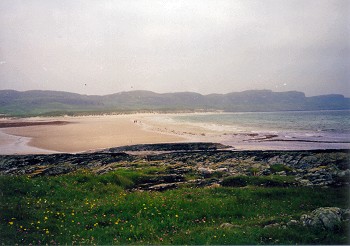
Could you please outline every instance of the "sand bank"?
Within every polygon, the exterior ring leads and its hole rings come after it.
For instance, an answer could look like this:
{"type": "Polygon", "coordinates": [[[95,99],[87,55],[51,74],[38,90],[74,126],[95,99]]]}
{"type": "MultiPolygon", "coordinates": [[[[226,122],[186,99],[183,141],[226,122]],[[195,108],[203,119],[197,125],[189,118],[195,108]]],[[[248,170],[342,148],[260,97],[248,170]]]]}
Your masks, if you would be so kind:
{"type": "MultiPolygon", "coordinates": [[[[26,119],[26,122],[36,122],[63,121],[67,124],[26,124],[22,124],[21,127],[2,128],[3,133],[9,134],[15,136],[29,138],[28,145],[36,148],[61,152],[68,152],[72,153],[106,148],[120,146],[136,144],[153,143],[180,142],[186,139],[177,135],[151,131],[145,126],[141,119],[145,116],[139,113],[135,115],[121,115],[99,116],[67,117],[43,118],[34,118],[26,119]]],[[[12,140],[2,140],[0,145],[8,150],[13,148],[13,154],[18,152],[15,145],[8,145],[12,140]]]]}

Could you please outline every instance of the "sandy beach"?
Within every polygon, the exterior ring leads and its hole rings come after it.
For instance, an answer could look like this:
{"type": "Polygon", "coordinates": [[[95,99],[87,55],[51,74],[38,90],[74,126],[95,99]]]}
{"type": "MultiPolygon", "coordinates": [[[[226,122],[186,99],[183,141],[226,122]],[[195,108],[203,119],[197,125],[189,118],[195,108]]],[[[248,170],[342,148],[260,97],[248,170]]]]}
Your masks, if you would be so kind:
{"type": "MultiPolygon", "coordinates": [[[[296,140],[292,138],[288,138],[283,134],[279,135],[274,133],[248,129],[243,130],[232,126],[190,122],[173,120],[173,116],[180,116],[186,114],[176,114],[141,113],[137,114],[111,115],[69,117],[39,117],[16,119],[0,119],[0,154],[21,154],[54,153],[61,152],[72,153],[83,152],[128,145],[160,143],[191,142],[211,142],[220,143],[231,146],[237,150],[296,150],[319,149],[344,149],[349,148],[350,142],[333,142],[320,139],[310,140],[310,138],[296,140]]],[[[212,113],[191,113],[191,115],[197,114],[214,114],[212,113]]]]}
{"type": "Polygon", "coordinates": [[[132,115],[119,115],[97,116],[42,118],[36,117],[35,118],[6,120],[6,124],[22,122],[22,125],[18,127],[13,126],[1,128],[0,154],[10,154],[12,148],[12,153],[28,153],[67,152],[71,153],[80,152],[127,145],[153,143],[161,143],[185,141],[185,138],[174,134],[154,131],[143,123],[142,119],[149,115],[140,114],[132,115]],[[33,122],[67,122],[64,124],[33,124],[33,122]],[[25,122],[30,122],[26,126],[25,122]]]}
{"type": "Polygon", "coordinates": [[[168,119],[173,114],[159,114],[145,113],[143,114],[107,115],[99,116],[59,117],[38,117],[18,119],[6,119],[0,120],[0,154],[24,154],[51,153],[64,152],[73,153],[89,151],[113,147],[138,144],[165,143],[198,141],[209,142],[220,142],[222,139],[222,132],[213,130],[199,126],[183,123],[174,122],[168,119]]]}

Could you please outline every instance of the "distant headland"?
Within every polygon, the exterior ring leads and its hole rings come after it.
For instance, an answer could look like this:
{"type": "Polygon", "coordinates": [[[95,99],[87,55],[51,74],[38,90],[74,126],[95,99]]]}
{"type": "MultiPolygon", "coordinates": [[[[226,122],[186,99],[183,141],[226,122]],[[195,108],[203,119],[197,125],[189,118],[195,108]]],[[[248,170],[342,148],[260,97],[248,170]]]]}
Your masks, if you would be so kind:
{"type": "Polygon", "coordinates": [[[332,94],[308,97],[302,92],[295,91],[279,92],[274,92],[270,90],[251,90],[240,92],[235,92],[224,94],[212,94],[204,95],[192,92],[158,93],[150,91],[139,90],[116,93],[102,96],[96,95],[85,95],[74,93],[57,91],[32,90],[23,92],[12,90],[0,90],[0,114],[4,116],[70,115],[89,114],[117,113],[138,112],[149,112],[153,111],[162,112],[186,112],[201,111],[205,112],[212,111],[237,112],[293,111],[320,110],[343,110],[350,109],[350,99],[338,94],[332,94]]]}

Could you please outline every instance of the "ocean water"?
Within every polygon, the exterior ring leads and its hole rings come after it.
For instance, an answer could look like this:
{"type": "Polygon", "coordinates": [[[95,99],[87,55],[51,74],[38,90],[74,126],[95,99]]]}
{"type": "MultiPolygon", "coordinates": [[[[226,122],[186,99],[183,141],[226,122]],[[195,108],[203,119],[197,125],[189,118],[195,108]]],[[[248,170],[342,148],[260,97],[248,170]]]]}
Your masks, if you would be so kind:
{"type": "Polygon", "coordinates": [[[331,111],[298,111],[276,112],[252,112],[201,114],[196,114],[177,116],[172,117],[173,120],[179,122],[185,122],[207,128],[213,130],[224,132],[225,136],[223,142],[239,145],[253,146],[264,149],[300,149],[313,149],[324,148],[328,149],[337,148],[350,148],[350,110],[336,110],[331,111]]]}

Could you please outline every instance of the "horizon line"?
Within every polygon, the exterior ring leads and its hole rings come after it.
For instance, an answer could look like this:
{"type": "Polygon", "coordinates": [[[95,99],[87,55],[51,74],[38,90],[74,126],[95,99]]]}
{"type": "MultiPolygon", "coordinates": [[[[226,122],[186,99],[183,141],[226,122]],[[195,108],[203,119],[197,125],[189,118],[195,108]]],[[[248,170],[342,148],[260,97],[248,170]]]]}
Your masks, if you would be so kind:
{"type": "Polygon", "coordinates": [[[46,92],[61,92],[75,94],[86,96],[107,96],[117,94],[135,92],[150,92],[156,94],[166,94],[187,93],[191,93],[198,94],[203,96],[214,95],[225,95],[233,93],[239,93],[250,92],[254,91],[259,92],[265,91],[275,93],[282,93],[295,92],[304,94],[305,97],[309,97],[326,96],[333,95],[342,96],[345,98],[350,98],[350,97],[348,97],[343,94],[337,93],[321,94],[312,96],[308,96],[302,91],[293,90],[281,91],[274,91],[271,89],[252,89],[240,91],[233,91],[226,93],[215,93],[215,92],[207,94],[203,94],[198,92],[192,91],[184,91],[162,92],[157,92],[149,90],[138,90],[120,91],[112,93],[106,94],[85,94],[76,92],[60,90],[40,89],[23,90],[9,89],[0,89],[0,91],[13,91],[22,93],[35,91],[46,92]]]}

